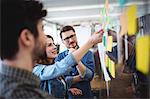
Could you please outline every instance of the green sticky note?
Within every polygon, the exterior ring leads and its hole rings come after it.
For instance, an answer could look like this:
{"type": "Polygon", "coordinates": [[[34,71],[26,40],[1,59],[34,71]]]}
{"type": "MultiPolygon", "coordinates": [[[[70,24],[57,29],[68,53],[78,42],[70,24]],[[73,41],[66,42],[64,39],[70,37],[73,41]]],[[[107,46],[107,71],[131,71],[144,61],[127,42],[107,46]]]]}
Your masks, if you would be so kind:
{"type": "Polygon", "coordinates": [[[119,0],[119,3],[122,8],[125,4],[127,2],[125,1],[127,0],[119,0]]]}
{"type": "Polygon", "coordinates": [[[106,48],[106,36],[103,36],[103,44],[106,48]]]}
{"type": "Polygon", "coordinates": [[[104,7],[102,10],[102,15],[105,16],[106,16],[106,9],[104,7]]]}

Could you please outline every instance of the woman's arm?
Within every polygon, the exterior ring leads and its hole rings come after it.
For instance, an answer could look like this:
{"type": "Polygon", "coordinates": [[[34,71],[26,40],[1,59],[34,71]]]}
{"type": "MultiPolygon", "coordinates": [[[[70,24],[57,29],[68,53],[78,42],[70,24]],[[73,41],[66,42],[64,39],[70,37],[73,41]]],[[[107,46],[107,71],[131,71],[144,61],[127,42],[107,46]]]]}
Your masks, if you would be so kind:
{"type": "Polygon", "coordinates": [[[41,80],[45,80],[52,79],[61,75],[66,72],[68,68],[77,64],[81,59],[84,55],[86,52],[87,54],[88,49],[94,45],[95,44],[102,41],[102,35],[103,33],[96,32],[98,33],[93,34],[89,40],[81,47],[75,51],[71,54],[67,55],[64,59],[59,62],[54,63],[56,64],[45,66],[42,67],[44,68],[36,67],[34,68],[33,71],[34,74],[40,77],[41,80]],[[39,70],[40,69],[42,70],[39,70]]]}
{"type": "Polygon", "coordinates": [[[75,60],[73,55],[71,54],[68,55],[62,60],[59,62],[54,63],[56,64],[50,65],[46,65],[38,64],[34,67],[33,72],[33,73],[39,77],[40,77],[41,80],[47,80],[55,78],[62,75],[63,74],[69,69],[70,66],[70,69],[72,65],[73,67],[76,63],[77,64],[75,60]]]}

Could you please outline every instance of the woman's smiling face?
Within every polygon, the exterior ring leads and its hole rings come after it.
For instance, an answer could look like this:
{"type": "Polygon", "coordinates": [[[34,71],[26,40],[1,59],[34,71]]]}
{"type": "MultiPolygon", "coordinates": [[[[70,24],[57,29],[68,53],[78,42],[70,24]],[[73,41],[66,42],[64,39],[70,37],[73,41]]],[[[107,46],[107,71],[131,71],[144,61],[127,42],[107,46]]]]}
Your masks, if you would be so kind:
{"type": "Polygon", "coordinates": [[[46,50],[47,58],[50,59],[55,59],[57,55],[57,49],[55,44],[54,43],[53,39],[52,38],[48,38],[47,36],[46,45],[46,50]]]}

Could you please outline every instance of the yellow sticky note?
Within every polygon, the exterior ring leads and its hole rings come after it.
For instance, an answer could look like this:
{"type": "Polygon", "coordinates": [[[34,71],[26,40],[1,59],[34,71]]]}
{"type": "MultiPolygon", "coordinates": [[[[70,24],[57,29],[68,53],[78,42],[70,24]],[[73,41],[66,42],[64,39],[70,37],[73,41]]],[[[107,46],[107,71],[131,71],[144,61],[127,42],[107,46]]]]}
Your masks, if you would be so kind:
{"type": "Polygon", "coordinates": [[[137,13],[137,9],[136,5],[133,5],[129,7],[127,11],[127,24],[128,22],[127,27],[128,31],[128,35],[134,35],[137,31],[137,21],[136,17],[137,19],[136,11],[137,13]]]}
{"type": "Polygon", "coordinates": [[[149,70],[150,62],[150,36],[142,36],[144,37],[137,38],[136,43],[136,69],[143,73],[144,74],[148,74],[149,70]]]}
{"type": "Polygon", "coordinates": [[[108,36],[107,47],[107,49],[105,50],[112,52],[113,39],[113,37],[112,36],[108,36]]]}
{"type": "Polygon", "coordinates": [[[107,54],[106,53],[105,59],[106,67],[110,66],[109,65],[109,59],[107,54]]]}
{"type": "Polygon", "coordinates": [[[115,78],[115,63],[111,60],[109,60],[109,70],[112,77],[115,78]]]}

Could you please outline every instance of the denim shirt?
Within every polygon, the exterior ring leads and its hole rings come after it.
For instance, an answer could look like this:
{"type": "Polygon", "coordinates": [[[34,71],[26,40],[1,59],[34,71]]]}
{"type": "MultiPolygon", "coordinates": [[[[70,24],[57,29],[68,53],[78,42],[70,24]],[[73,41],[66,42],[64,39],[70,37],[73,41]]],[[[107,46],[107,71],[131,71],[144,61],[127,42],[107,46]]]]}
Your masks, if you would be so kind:
{"type": "MultiPolygon", "coordinates": [[[[83,80],[84,81],[81,81],[77,83],[71,85],[71,88],[78,88],[82,90],[83,95],[81,96],[72,96],[70,93],[69,97],[74,98],[90,98],[92,96],[90,82],[92,79],[94,75],[94,69],[95,65],[94,60],[94,56],[92,52],[90,51],[88,51],[84,56],[81,61],[82,61],[83,64],[87,67],[86,72],[89,72],[87,73],[86,74],[83,80]]],[[[65,79],[69,77],[67,76],[71,77],[75,76],[79,74],[77,69],[75,64],[70,71],[68,71],[64,74],[65,78],[65,79]]],[[[65,51],[61,53],[60,53],[56,59],[56,61],[60,61],[65,58],[68,54],[69,50],[67,50],[65,51]]]]}
{"type": "Polygon", "coordinates": [[[65,96],[66,92],[67,89],[63,87],[65,86],[64,85],[61,80],[58,79],[58,77],[65,73],[67,70],[76,64],[76,61],[73,55],[72,54],[68,54],[67,57],[62,60],[62,61],[54,63],[53,65],[48,65],[38,64],[34,67],[33,72],[33,73],[39,77],[41,81],[40,84],[40,88],[45,91],[46,91],[50,94],[51,94],[57,98],[63,98],[65,96]]]}
{"type": "Polygon", "coordinates": [[[48,93],[56,98],[62,98],[66,97],[67,88],[66,88],[64,84],[60,79],[56,78],[53,79],[47,80],[45,80],[40,82],[40,88],[45,91],[48,92],[48,93]]]}
{"type": "Polygon", "coordinates": [[[61,61],[60,62],[56,62],[52,65],[48,65],[38,64],[33,68],[33,73],[39,77],[41,81],[42,80],[47,80],[55,78],[60,76],[66,72],[70,67],[71,69],[71,66],[75,66],[73,65],[77,64],[75,59],[73,55],[72,54],[68,54],[66,58],[65,58],[61,61]]]}

